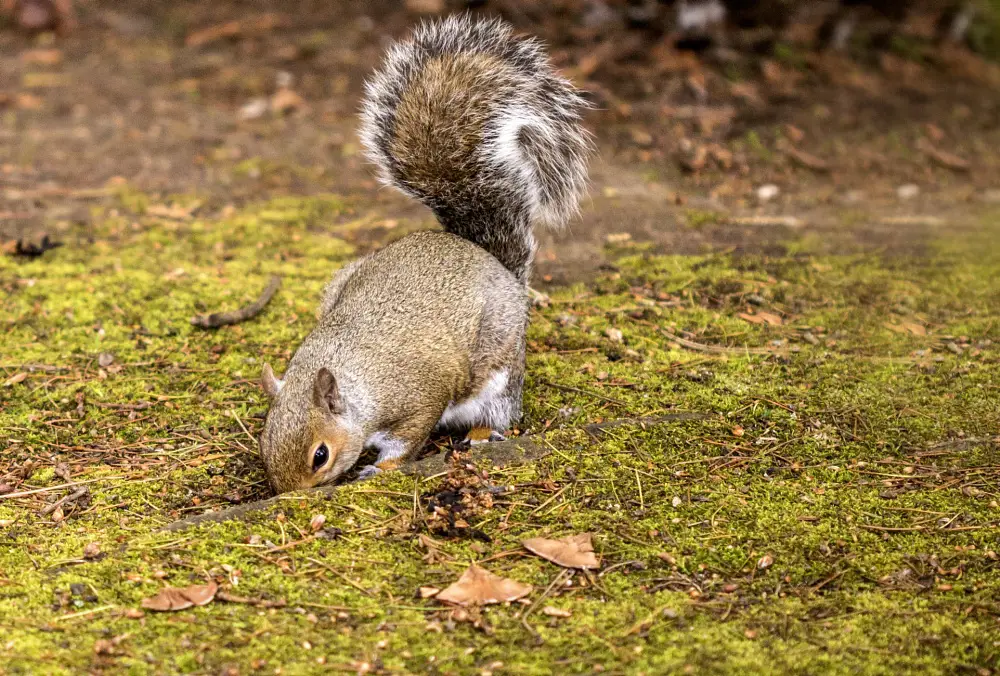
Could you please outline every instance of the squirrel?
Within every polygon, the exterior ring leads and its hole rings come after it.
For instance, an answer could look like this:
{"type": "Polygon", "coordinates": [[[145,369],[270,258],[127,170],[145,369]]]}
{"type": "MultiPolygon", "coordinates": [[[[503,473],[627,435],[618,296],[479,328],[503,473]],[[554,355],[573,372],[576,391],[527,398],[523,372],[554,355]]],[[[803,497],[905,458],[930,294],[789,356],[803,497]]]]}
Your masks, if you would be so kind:
{"type": "Polygon", "coordinates": [[[460,15],[420,25],[409,38],[391,46],[381,67],[367,83],[361,109],[360,139],[382,182],[424,203],[434,212],[444,231],[418,231],[338,270],[324,292],[316,326],[298,348],[280,380],[266,363],[260,381],[270,400],[259,449],[272,486],[278,493],[331,483],[354,466],[366,447],[378,451],[375,463],[360,470],[359,480],[394,468],[420,448],[435,429],[458,431],[487,427],[496,441],[521,417],[528,315],[528,282],[535,251],[533,224],[561,225],[574,214],[586,188],[588,159],[594,147],[580,120],[588,100],[568,81],[557,74],[537,39],[516,37],[509,25],[497,19],[476,20],[460,15]]]}

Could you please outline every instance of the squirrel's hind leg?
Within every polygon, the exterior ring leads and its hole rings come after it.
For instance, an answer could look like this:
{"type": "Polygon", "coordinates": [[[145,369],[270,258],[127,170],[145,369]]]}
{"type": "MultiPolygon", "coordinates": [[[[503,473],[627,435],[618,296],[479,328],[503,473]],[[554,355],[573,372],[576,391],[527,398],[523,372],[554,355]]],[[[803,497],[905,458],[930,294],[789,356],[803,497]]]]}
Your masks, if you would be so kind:
{"type": "Polygon", "coordinates": [[[494,363],[473,370],[478,373],[474,381],[478,386],[473,395],[459,402],[449,405],[438,424],[438,428],[468,430],[465,440],[471,445],[504,439],[503,433],[520,420],[522,408],[522,394],[525,366],[525,351],[523,331],[515,331],[499,354],[495,353],[489,355],[494,363]]]}

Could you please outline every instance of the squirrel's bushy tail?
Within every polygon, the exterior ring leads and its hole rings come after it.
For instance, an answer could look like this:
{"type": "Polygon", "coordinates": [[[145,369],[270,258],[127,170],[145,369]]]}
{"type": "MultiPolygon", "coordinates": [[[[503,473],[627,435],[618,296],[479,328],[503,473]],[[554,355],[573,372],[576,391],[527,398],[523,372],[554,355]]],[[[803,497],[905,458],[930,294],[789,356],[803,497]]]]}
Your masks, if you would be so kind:
{"type": "Polygon", "coordinates": [[[369,158],[379,167],[382,180],[425,203],[435,212],[445,229],[485,248],[526,284],[536,246],[531,227],[536,221],[556,226],[566,221],[575,211],[585,189],[591,140],[581,124],[581,111],[589,105],[573,85],[555,73],[539,41],[514,37],[510,26],[498,20],[474,20],[462,15],[421,25],[409,39],[393,45],[382,66],[367,84],[362,110],[360,134],[369,158]]]}

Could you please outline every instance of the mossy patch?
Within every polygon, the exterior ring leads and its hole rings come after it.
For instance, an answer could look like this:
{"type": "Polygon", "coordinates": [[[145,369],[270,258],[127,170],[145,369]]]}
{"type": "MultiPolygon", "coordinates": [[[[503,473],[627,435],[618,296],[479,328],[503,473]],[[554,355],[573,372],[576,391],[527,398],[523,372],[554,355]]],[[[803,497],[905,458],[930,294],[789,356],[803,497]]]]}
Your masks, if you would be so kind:
{"type": "Polygon", "coordinates": [[[523,433],[549,451],[539,462],[488,472],[497,495],[466,514],[468,529],[429,532],[425,510],[447,479],[392,474],[327,495],[286,495],[274,509],[173,533],[161,528],[179,518],[268,496],[254,442],[266,402],[254,382],[265,359],[280,369],[310,327],[322,285],[355,252],[338,236],[352,225],[338,198],[281,199],[235,212],[164,218],[143,195],[126,194],[116,209],[96,214],[97,230],[33,261],[0,260],[0,287],[5,295],[0,397],[0,485],[0,666],[5,673],[72,673],[101,669],[154,673],[307,672],[321,667],[392,673],[867,673],[984,673],[1000,668],[997,429],[1000,293],[996,219],[984,222],[981,232],[941,242],[930,257],[815,256],[802,243],[782,258],[725,254],[682,258],[625,252],[612,275],[554,293],[549,308],[533,313],[523,433]],[[452,583],[471,561],[536,587],[528,602],[456,615],[416,591],[452,583]],[[593,532],[603,570],[572,576],[520,549],[523,538],[593,532]],[[170,614],[133,612],[164,585],[200,584],[209,578],[257,604],[224,602],[170,614]],[[239,306],[256,297],[272,273],[284,276],[282,290],[254,321],[208,333],[190,326],[191,315],[239,306]],[[587,432],[586,423],[655,417],[669,411],[700,411],[704,419],[624,424],[587,432]],[[316,513],[327,518],[318,534],[309,525],[316,513]],[[85,485],[87,494],[48,509],[85,485]]]}

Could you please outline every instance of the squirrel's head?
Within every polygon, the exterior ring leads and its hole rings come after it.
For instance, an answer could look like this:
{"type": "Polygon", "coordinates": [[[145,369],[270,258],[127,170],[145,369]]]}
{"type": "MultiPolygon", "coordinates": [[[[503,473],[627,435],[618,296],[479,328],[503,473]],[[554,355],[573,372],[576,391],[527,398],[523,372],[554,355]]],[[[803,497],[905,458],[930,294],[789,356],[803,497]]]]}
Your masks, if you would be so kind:
{"type": "Polygon", "coordinates": [[[327,368],[320,368],[309,382],[286,382],[277,378],[268,364],[263,369],[261,384],[271,403],[260,440],[260,452],[272,487],[279,493],[330,483],[354,465],[362,451],[363,443],[360,433],[350,421],[346,404],[340,393],[335,376],[327,368]]]}

